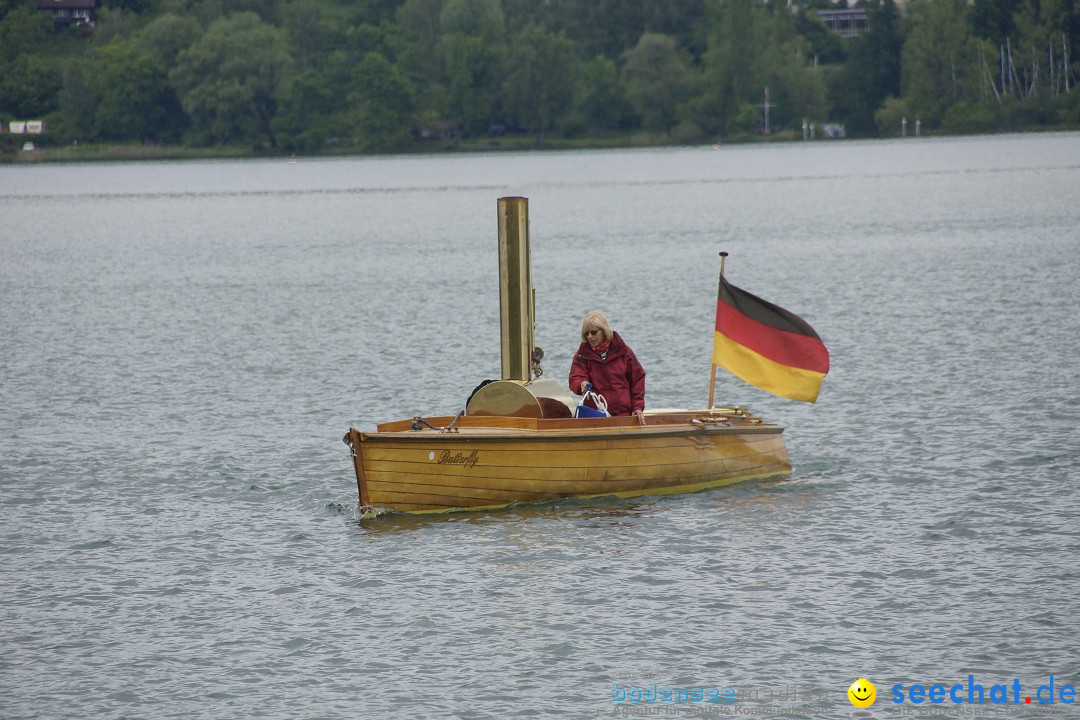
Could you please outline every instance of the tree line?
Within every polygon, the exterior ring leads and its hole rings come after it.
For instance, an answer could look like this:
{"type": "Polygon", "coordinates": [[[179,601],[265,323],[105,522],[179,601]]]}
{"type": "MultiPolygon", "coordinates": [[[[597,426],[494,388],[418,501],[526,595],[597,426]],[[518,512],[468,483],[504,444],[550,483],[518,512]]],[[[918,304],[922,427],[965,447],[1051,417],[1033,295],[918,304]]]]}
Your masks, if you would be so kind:
{"type": "Polygon", "coordinates": [[[234,145],[309,151],[344,150],[390,152],[493,135],[526,133],[537,141],[646,134],[659,142],[690,143],[740,138],[761,132],[766,87],[771,129],[792,134],[807,124],[839,123],[853,136],[897,135],[906,119],[930,131],[966,132],[1048,125],[1080,126],[1076,45],[1080,38],[1079,0],[938,0],[863,0],[870,30],[849,40],[829,31],[815,11],[839,7],[823,0],[791,4],[784,0],[162,0],[106,0],[94,24],[54,28],[51,16],[30,0],[0,0],[0,120],[45,119],[48,142],[139,142],[203,147],[234,145]]]}

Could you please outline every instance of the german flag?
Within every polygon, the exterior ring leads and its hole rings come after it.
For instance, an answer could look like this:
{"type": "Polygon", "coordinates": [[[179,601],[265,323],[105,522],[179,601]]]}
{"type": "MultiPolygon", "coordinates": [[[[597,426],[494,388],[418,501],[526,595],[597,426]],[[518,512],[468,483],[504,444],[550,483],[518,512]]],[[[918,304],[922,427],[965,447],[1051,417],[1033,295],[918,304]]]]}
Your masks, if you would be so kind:
{"type": "Polygon", "coordinates": [[[829,353],[820,338],[810,325],[793,313],[729,284],[721,274],[714,337],[713,362],[748,383],[780,396],[807,402],[815,402],[823,379],[829,368],[829,353]]]}

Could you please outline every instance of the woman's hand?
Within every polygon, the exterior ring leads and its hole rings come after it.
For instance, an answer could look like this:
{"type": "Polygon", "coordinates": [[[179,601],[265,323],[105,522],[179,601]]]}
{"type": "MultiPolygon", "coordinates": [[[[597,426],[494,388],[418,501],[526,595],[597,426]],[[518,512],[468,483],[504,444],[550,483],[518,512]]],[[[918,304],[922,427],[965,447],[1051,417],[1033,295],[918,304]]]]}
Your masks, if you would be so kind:
{"type": "Polygon", "coordinates": [[[582,381],[579,394],[583,395],[587,392],[589,384],[589,382],[587,381],[582,381]]]}
{"type": "Polygon", "coordinates": [[[643,426],[646,425],[646,420],[645,422],[643,410],[637,410],[633,413],[637,418],[638,424],[643,426]]]}

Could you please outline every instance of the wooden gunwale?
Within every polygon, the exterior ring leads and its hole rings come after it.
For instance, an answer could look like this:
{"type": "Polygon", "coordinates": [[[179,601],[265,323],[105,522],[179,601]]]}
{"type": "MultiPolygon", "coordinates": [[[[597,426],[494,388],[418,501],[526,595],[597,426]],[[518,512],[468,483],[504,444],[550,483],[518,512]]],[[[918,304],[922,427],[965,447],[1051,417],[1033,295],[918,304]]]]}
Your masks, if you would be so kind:
{"type": "Polygon", "coordinates": [[[594,428],[587,430],[561,429],[535,430],[504,428],[473,428],[460,432],[443,432],[436,430],[366,433],[360,433],[361,442],[401,441],[410,442],[463,442],[476,441],[491,442],[528,440],[533,441],[566,441],[608,439],[626,441],[632,441],[655,437],[704,435],[779,434],[783,433],[783,427],[764,425],[719,427],[682,425],[677,427],[659,428],[653,429],[647,425],[640,429],[632,428],[630,433],[625,427],[611,428],[594,428]]]}
{"type": "MultiPolygon", "coordinates": [[[[433,416],[421,418],[426,422],[437,427],[444,427],[453,424],[456,430],[486,428],[497,428],[535,431],[569,429],[578,431],[590,428],[603,428],[608,429],[625,428],[636,429],[640,427],[634,417],[574,418],[543,418],[484,415],[470,415],[457,418],[450,416],[433,416]]],[[[740,408],[727,408],[720,411],[715,410],[687,411],[662,411],[654,414],[646,413],[646,421],[653,426],[689,426],[692,419],[711,421],[722,418],[729,418],[733,426],[753,426],[761,422],[749,422],[746,416],[740,416],[740,408]]],[[[379,423],[376,428],[379,433],[396,432],[425,432],[431,429],[412,431],[411,427],[416,418],[379,423]]]]}

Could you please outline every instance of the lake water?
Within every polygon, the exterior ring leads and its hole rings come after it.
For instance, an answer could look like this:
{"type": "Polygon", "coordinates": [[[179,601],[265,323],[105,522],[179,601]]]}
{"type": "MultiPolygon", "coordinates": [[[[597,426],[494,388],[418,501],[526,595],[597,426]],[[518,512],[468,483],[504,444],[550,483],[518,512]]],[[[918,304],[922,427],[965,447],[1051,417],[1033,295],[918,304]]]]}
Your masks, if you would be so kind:
{"type": "Polygon", "coordinates": [[[783,713],[789,717],[850,717],[847,686],[862,676],[877,685],[876,717],[953,710],[1080,718],[1059,692],[1080,682],[1080,133],[1040,135],[533,154],[0,167],[0,718],[588,718],[646,713],[783,713]],[[395,515],[360,522],[345,430],[417,414],[453,414],[479,381],[499,375],[496,200],[503,195],[529,196],[538,328],[547,376],[565,379],[584,312],[603,308],[647,368],[650,407],[701,407],[706,401],[719,250],[727,250],[729,281],[804,316],[831,349],[832,369],[815,406],[782,400],[721,373],[716,395],[783,424],[795,471],[786,477],[675,497],[563,502],[431,518],[395,515]],[[892,686],[969,683],[1021,685],[1020,704],[971,706],[891,701],[892,686]],[[628,699],[653,688],[710,688],[730,699],[679,703],[628,699]],[[1042,706],[1034,693],[1053,676],[1058,703],[1042,706]]]}

